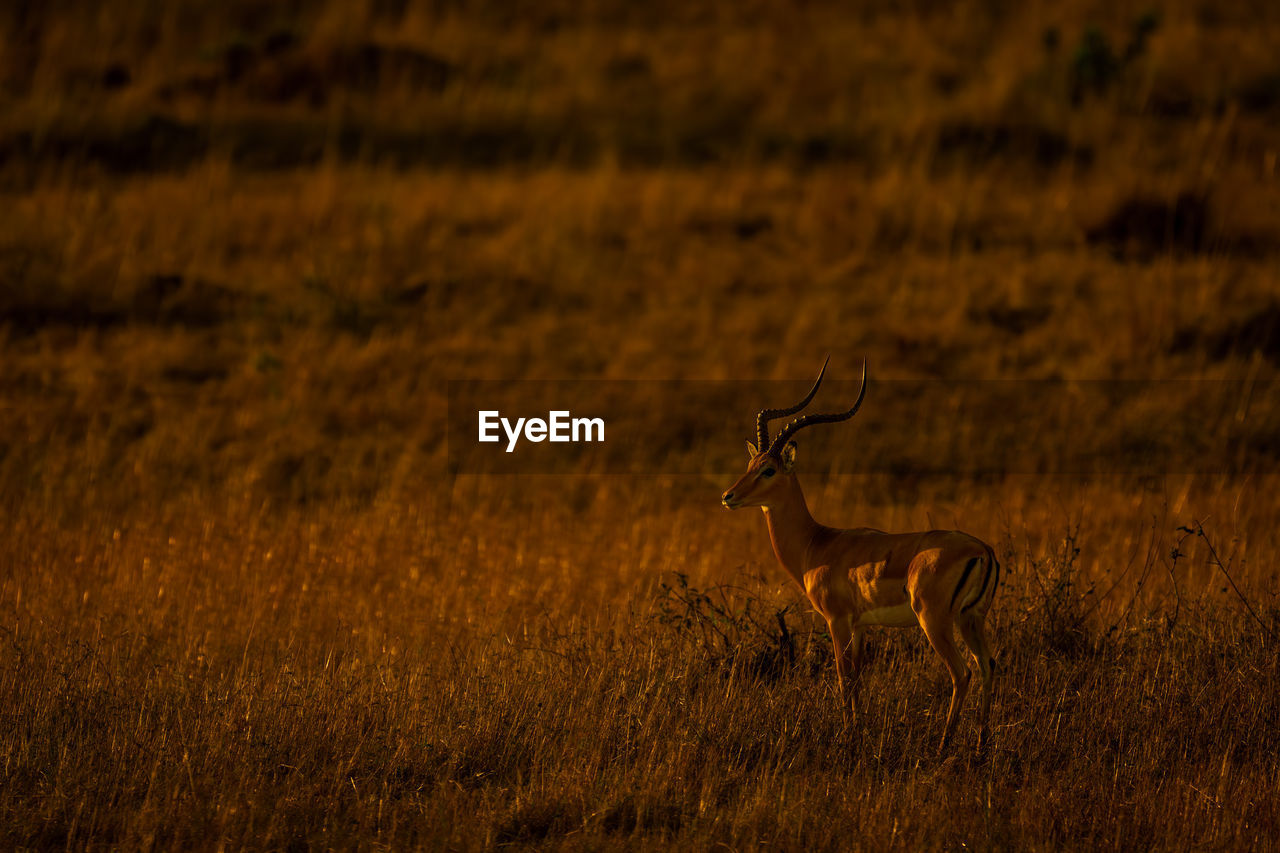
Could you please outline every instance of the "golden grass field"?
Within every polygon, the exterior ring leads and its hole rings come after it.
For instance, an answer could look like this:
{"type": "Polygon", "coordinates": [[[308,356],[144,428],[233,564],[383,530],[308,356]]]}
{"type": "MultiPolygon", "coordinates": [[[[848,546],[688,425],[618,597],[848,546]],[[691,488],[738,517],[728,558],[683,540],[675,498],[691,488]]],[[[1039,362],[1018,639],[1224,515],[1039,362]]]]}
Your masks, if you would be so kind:
{"type": "Polygon", "coordinates": [[[5,849],[674,849],[893,850],[1275,849],[1280,833],[1280,627],[1277,367],[1280,363],[1280,6],[1264,2],[868,3],[528,3],[16,3],[0,13],[0,835],[5,849]],[[974,695],[951,751],[936,754],[950,681],[918,630],[873,633],[859,719],[842,719],[827,631],[777,565],[758,513],[725,513],[718,497],[741,469],[755,409],[792,402],[828,353],[836,399],[867,359],[874,379],[858,420],[801,435],[800,474],[819,522],[900,530],[955,526],[992,543],[1007,573],[988,624],[1000,666],[990,748],[977,754],[974,695]],[[661,382],[640,382],[632,406],[676,426],[625,453],[631,467],[484,476],[448,463],[449,382],[476,380],[747,380],[773,397],[668,409],[661,382]],[[916,469],[889,460],[898,439],[989,459],[1017,444],[1008,470],[916,469]],[[947,416],[978,380],[1019,380],[1030,399],[953,430],[947,416]],[[1082,381],[1187,379],[1208,392],[1209,408],[1154,383],[1111,407],[1082,381]],[[1089,474],[1042,465],[1065,440],[1096,446],[1089,474]]]}

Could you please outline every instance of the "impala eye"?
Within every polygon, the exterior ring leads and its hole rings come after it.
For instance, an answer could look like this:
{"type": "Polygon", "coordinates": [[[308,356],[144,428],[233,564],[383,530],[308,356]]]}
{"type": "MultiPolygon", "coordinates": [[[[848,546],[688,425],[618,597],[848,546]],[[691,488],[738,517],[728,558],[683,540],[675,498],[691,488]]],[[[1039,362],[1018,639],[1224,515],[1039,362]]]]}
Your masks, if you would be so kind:
{"type": "Polygon", "coordinates": [[[763,470],[761,476],[765,478],[772,477],[776,472],[774,468],[770,467],[763,470]]]}

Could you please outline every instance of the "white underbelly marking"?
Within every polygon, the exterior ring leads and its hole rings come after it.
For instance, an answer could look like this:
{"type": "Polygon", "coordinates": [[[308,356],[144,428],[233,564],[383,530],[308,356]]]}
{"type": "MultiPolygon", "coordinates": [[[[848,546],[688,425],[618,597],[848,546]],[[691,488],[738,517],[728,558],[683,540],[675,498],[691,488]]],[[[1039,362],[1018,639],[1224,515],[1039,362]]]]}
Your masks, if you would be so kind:
{"type": "Polygon", "coordinates": [[[896,605],[876,608],[863,612],[855,623],[859,626],[866,626],[909,627],[917,624],[916,616],[909,603],[896,605]]]}

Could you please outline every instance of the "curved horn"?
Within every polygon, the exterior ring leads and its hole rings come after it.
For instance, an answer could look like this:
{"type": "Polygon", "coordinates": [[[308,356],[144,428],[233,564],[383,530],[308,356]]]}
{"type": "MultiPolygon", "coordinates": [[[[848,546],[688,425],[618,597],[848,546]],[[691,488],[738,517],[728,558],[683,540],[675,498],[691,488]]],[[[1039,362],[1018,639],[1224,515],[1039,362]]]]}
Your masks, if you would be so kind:
{"type": "Polygon", "coordinates": [[[768,424],[770,420],[788,416],[798,412],[808,405],[815,395],[822,381],[830,356],[828,355],[812,387],[806,396],[798,403],[793,406],[782,409],[764,409],[757,414],[757,448],[762,452],[769,447],[768,424]]]}
{"type": "Polygon", "coordinates": [[[864,399],[867,382],[867,369],[865,359],[864,362],[861,388],[856,401],[850,409],[842,413],[822,414],[814,413],[803,416],[786,424],[773,441],[769,448],[770,453],[784,446],[789,438],[800,429],[819,424],[840,422],[850,419],[858,410],[864,399]]]}

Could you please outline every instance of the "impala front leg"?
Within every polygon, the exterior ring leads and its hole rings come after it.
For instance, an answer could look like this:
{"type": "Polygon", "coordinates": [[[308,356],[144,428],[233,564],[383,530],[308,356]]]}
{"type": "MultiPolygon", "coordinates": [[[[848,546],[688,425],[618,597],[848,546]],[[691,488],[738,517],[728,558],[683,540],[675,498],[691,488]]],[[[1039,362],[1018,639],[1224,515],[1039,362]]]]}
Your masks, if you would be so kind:
{"type": "Polygon", "coordinates": [[[854,630],[848,617],[838,617],[828,622],[833,640],[842,714],[848,725],[850,711],[857,712],[857,689],[861,666],[862,629],[854,630]]]}
{"type": "Polygon", "coordinates": [[[850,695],[849,699],[851,708],[856,716],[860,714],[858,699],[863,661],[862,653],[863,649],[863,640],[866,629],[856,625],[853,629],[852,641],[849,646],[850,666],[850,695]]]}

